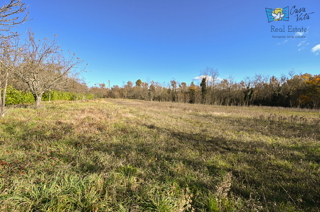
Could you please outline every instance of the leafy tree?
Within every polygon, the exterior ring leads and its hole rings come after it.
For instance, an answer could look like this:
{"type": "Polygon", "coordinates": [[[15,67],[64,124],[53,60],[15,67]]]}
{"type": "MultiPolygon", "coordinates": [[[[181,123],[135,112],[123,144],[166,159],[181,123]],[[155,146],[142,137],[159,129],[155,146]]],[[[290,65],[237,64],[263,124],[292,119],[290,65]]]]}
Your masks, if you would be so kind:
{"type": "Polygon", "coordinates": [[[136,86],[139,87],[141,87],[142,83],[142,82],[139,78],[136,82],[136,86]]]}
{"type": "Polygon", "coordinates": [[[320,75],[310,76],[303,75],[305,76],[303,76],[306,80],[306,82],[307,86],[305,94],[300,95],[299,97],[305,105],[309,105],[307,104],[313,105],[311,106],[315,108],[319,107],[320,103],[320,75]]]}

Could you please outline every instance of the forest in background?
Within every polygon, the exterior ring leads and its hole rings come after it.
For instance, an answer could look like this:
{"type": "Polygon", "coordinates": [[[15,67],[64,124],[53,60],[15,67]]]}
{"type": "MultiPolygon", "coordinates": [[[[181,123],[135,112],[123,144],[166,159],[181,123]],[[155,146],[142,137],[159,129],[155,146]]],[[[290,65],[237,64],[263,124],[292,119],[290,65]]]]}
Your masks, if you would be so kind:
{"type": "MultiPolygon", "coordinates": [[[[42,98],[43,101],[58,100],[81,100],[97,98],[118,98],[137,99],[149,101],[160,101],[190,103],[196,103],[216,105],[237,106],[251,106],[249,105],[262,106],[297,107],[306,108],[320,108],[320,75],[313,75],[308,73],[295,75],[291,73],[288,77],[283,75],[280,79],[273,76],[269,77],[259,75],[255,75],[252,79],[248,78],[238,83],[234,82],[232,78],[222,80],[218,82],[208,81],[209,75],[203,75],[202,82],[198,85],[192,81],[190,84],[173,80],[167,85],[152,81],[148,83],[144,82],[139,79],[134,82],[129,81],[123,86],[116,85],[110,88],[103,83],[88,87],[85,82],[75,78],[66,78],[67,82],[63,87],[46,91],[42,98]]],[[[7,98],[6,105],[16,104],[31,103],[35,101],[27,86],[16,79],[12,78],[9,82],[10,88],[7,92],[7,98]]]]}
{"type": "Polygon", "coordinates": [[[260,75],[256,75],[252,78],[248,78],[240,82],[235,82],[232,77],[216,82],[213,80],[210,81],[206,79],[217,79],[219,72],[211,68],[207,68],[203,73],[202,78],[202,82],[197,86],[193,81],[188,86],[186,82],[180,82],[171,79],[170,84],[164,85],[154,81],[148,82],[143,82],[139,79],[134,83],[128,80],[127,84],[121,87],[115,86],[108,89],[104,83],[95,85],[89,89],[89,92],[100,98],[121,98],[138,99],[150,101],[164,101],[190,103],[198,103],[216,105],[241,106],[247,106],[251,105],[262,106],[300,107],[307,108],[320,108],[320,75],[304,74],[294,74],[294,71],[289,72],[289,76],[282,75],[280,79],[274,76],[268,77],[260,75]]]}

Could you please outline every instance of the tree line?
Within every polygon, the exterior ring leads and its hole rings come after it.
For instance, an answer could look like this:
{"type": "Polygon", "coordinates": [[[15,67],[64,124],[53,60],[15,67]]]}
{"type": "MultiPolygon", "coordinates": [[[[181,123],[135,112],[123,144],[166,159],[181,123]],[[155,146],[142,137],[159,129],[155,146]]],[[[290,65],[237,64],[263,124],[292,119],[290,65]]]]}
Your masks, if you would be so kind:
{"type": "Polygon", "coordinates": [[[144,82],[139,79],[134,83],[129,81],[124,86],[120,87],[116,85],[111,88],[106,88],[104,83],[96,85],[89,90],[100,98],[121,98],[138,99],[150,101],[165,101],[189,103],[209,104],[213,105],[242,106],[248,106],[252,105],[261,106],[301,107],[310,108],[320,108],[320,75],[304,74],[295,74],[292,70],[288,76],[283,75],[279,78],[273,76],[269,77],[260,75],[256,75],[252,78],[248,78],[236,83],[232,77],[218,81],[213,79],[217,79],[219,74],[218,71],[208,67],[203,73],[201,83],[198,85],[192,81],[188,86],[186,82],[179,82],[175,80],[171,80],[169,84],[165,85],[152,81],[148,83],[144,82]]]}

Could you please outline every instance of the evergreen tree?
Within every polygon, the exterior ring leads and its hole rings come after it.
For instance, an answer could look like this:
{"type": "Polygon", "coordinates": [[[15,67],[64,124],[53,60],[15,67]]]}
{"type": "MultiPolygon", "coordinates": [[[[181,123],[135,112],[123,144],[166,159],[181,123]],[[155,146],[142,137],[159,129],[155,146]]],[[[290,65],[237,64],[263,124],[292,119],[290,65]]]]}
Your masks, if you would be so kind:
{"type": "Polygon", "coordinates": [[[207,91],[206,77],[205,77],[201,79],[203,80],[202,81],[200,85],[201,87],[202,101],[203,105],[206,101],[206,98],[205,100],[207,91]]]}

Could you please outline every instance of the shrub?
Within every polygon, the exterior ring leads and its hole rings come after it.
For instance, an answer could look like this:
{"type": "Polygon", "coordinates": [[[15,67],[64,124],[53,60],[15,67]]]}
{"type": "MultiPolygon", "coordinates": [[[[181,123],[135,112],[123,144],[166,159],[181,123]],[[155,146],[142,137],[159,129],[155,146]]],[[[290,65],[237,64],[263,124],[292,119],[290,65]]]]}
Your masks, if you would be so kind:
{"type": "MultiPolygon", "coordinates": [[[[44,93],[42,97],[42,101],[48,101],[65,100],[70,101],[79,100],[83,100],[85,99],[90,100],[94,98],[94,94],[88,94],[76,93],[59,91],[55,90],[51,90],[44,93]]],[[[12,105],[28,103],[34,103],[34,98],[31,92],[27,91],[22,91],[14,88],[13,86],[9,85],[7,88],[6,101],[6,105],[12,105]]]]}
{"type": "Polygon", "coordinates": [[[7,88],[6,101],[6,105],[10,105],[26,103],[30,103],[34,102],[34,98],[31,92],[18,90],[14,88],[10,85],[7,88]]]}

